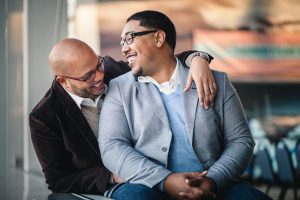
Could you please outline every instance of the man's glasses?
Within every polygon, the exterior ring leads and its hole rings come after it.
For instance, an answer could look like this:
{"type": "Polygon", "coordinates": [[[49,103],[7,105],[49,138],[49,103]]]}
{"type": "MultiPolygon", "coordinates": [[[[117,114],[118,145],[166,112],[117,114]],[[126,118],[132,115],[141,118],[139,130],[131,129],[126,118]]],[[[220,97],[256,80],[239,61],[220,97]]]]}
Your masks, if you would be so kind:
{"type": "Polygon", "coordinates": [[[96,71],[102,71],[103,73],[104,69],[104,61],[103,57],[99,56],[98,57],[98,62],[95,68],[84,75],[80,77],[73,77],[58,75],[56,76],[60,76],[62,77],[71,79],[81,81],[87,82],[88,83],[93,81],[96,75],[96,71]]]}
{"type": "Polygon", "coordinates": [[[134,42],[134,38],[137,36],[140,36],[145,35],[151,33],[157,32],[159,30],[147,30],[149,31],[133,32],[126,34],[124,38],[121,38],[120,45],[122,49],[125,43],[128,45],[132,44],[134,42]]]}

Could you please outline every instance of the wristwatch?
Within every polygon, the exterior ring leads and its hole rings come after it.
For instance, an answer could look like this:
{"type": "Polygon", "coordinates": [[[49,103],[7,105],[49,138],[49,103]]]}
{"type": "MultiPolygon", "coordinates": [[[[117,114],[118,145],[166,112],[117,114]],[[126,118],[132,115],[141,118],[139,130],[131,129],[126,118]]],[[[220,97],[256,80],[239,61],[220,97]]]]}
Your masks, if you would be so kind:
{"type": "Polygon", "coordinates": [[[193,52],[195,53],[191,54],[191,61],[194,57],[199,56],[207,60],[208,63],[212,62],[211,61],[211,59],[210,59],[208,54],[204,52],[200,51],[196,51],[198,52],[193,52]]]}

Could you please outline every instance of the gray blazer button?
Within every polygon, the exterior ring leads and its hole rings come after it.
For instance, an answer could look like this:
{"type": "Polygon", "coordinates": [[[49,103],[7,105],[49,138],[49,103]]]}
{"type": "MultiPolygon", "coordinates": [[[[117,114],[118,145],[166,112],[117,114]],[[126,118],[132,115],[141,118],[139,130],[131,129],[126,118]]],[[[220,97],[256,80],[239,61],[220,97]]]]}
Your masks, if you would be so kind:
{"type": "Polygon", "coordinates": [[[167,150],[167,147],[163,147],[162,150],[164,152],[168,151],[167,150]]]}

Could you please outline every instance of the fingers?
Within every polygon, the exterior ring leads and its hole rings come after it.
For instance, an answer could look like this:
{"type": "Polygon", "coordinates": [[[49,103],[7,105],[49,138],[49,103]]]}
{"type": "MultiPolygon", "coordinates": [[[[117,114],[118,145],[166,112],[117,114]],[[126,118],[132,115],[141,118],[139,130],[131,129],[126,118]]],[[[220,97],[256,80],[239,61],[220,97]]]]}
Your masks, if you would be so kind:
{"type": "Polygon", "coordinates": [[[208,81],[204,80],[203,81],[197,80],[199,81],[195,81],[196,86],[199,100],[200,101],[200,105],[204,106],[205,109],[208,109],[209,106],[213,106],[214,98],[216,94],[217,90],[216,88],[216,84],[213,82],[208,81]]]}
{"type": "Polygon", "coordinates": [[[204,93],[204,98],[203,96],[204,101],[204,105],[205,109],[208,109],[209,106],[213,106],[214,100],[214,98],[217,92],[217,87],[214,81],[213,76],[211,80],[203,80],[202,85],[204,93]]]}
{"type": "Polygon", "coordinates": [[[192,179],[200,177],[207,176],[205,175],[209,172],[205,171],[201,171],[203,172],[187,172],[186,176],[190,179],[192,179]]]}
{"type": "Polygon", "coordinates": [[[191,186],[199,186],[203,181],[203,177],[201,176],[193,178],[189,179],[186,179],[186,183],[191,186]]]}
{"type": "Polygon", "coordinates": [[[182,199],[192,200],[197,199],[215,199],[216,195],[213,193],[209,191],[204,190],[200,188],[195,188],[192,190],[187,191],[189,192],[180,192],[179,195],[182,199]]]}
{"type": "Polygon", "coordinates": [[[209,87],[210,92],[209,99],[210,105],[213,106],[214,100],[214,98],[217,92],[217,87],[215,83],[215,82],[211,83],[210,82],[209,87]]]}
{"type": "Polygon", "coordinates": [[[210,93],[211,95],[210,91],[210,87],[209,84],[208,84],[204,82],[202,85],[203,85],[204,93],[204,108],[207,109],[208,109],[209,104],[210,100],[210,93]]]}
{"type": "Polygon", "coordinates": [[[188,172],[184,173],[187,179],[191,179],[199,177],[204,176],[207,174],[207,171],[203,171],[201,172],[188,172]]]}
{"type": "Polygon", "coordinates": [[[191,75],[189,72],[187,80],[185,87],[183,91],[185,92],[191,88],[192,84],[192,80],[193,80],[191,75]]]}
{"type": "Polygon", "coordinates": [[[189,72],[185,87],[183,91],[185,92],[191,88],[193,80],[194,80],[196,87],[199,100],[201,106],[204,106],[205,109],[208,109],[209,106],[213,106],[214,98],[216,94],[217,90],[217,88],[213,77],[211,73],[209,74],[209,78],[198,77],[194,78],[192,76],[189,72]]]}
{"type": "Polygon", "coordinates": [[[200,102],[200,105],[203,106],[204,104],[204,96],[205,98],[204,88],[202,83],[199,79],[199,81],[195,81],[196,86],[197,90],[198,97],[200,102]]]}

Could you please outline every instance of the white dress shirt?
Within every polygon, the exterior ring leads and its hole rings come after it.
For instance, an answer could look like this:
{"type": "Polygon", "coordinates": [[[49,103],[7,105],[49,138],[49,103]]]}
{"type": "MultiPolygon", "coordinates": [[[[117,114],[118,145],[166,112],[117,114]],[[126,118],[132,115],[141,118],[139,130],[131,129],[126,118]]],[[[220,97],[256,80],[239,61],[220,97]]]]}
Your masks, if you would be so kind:
{"type": "Polygon", "coordinates": [[[99,107],[100,109],[103,101],[101,98],[101,101],[100,99],[102,95],[104,95],[107,91],[107,87],[105,84],[105,89],[103,93],[96,98],[95,101],[90,98],[84,98],[74,94],[70,92],[64,88],[66,91],[71,97],[75,102],[76,104],[79,108],[81,111],[81,105],[85,105],[95,107],[99,107]],[[100,101],[99,103],[99,99],[100,101]]]}
{"type": "Polygon", "coordinates": [[[174,71],[169,81],[159,84],[156,80],[149,76],[139,76],[138,79],[139,82],[149,83],[153,83],[154,84],[158,87],[159,91],[167,95],[168,95],[174,92],[179,84],[180,84],[179,67],[178,68],[179,62],[177,58],[176,59],[176,66],[174,71]]]}

